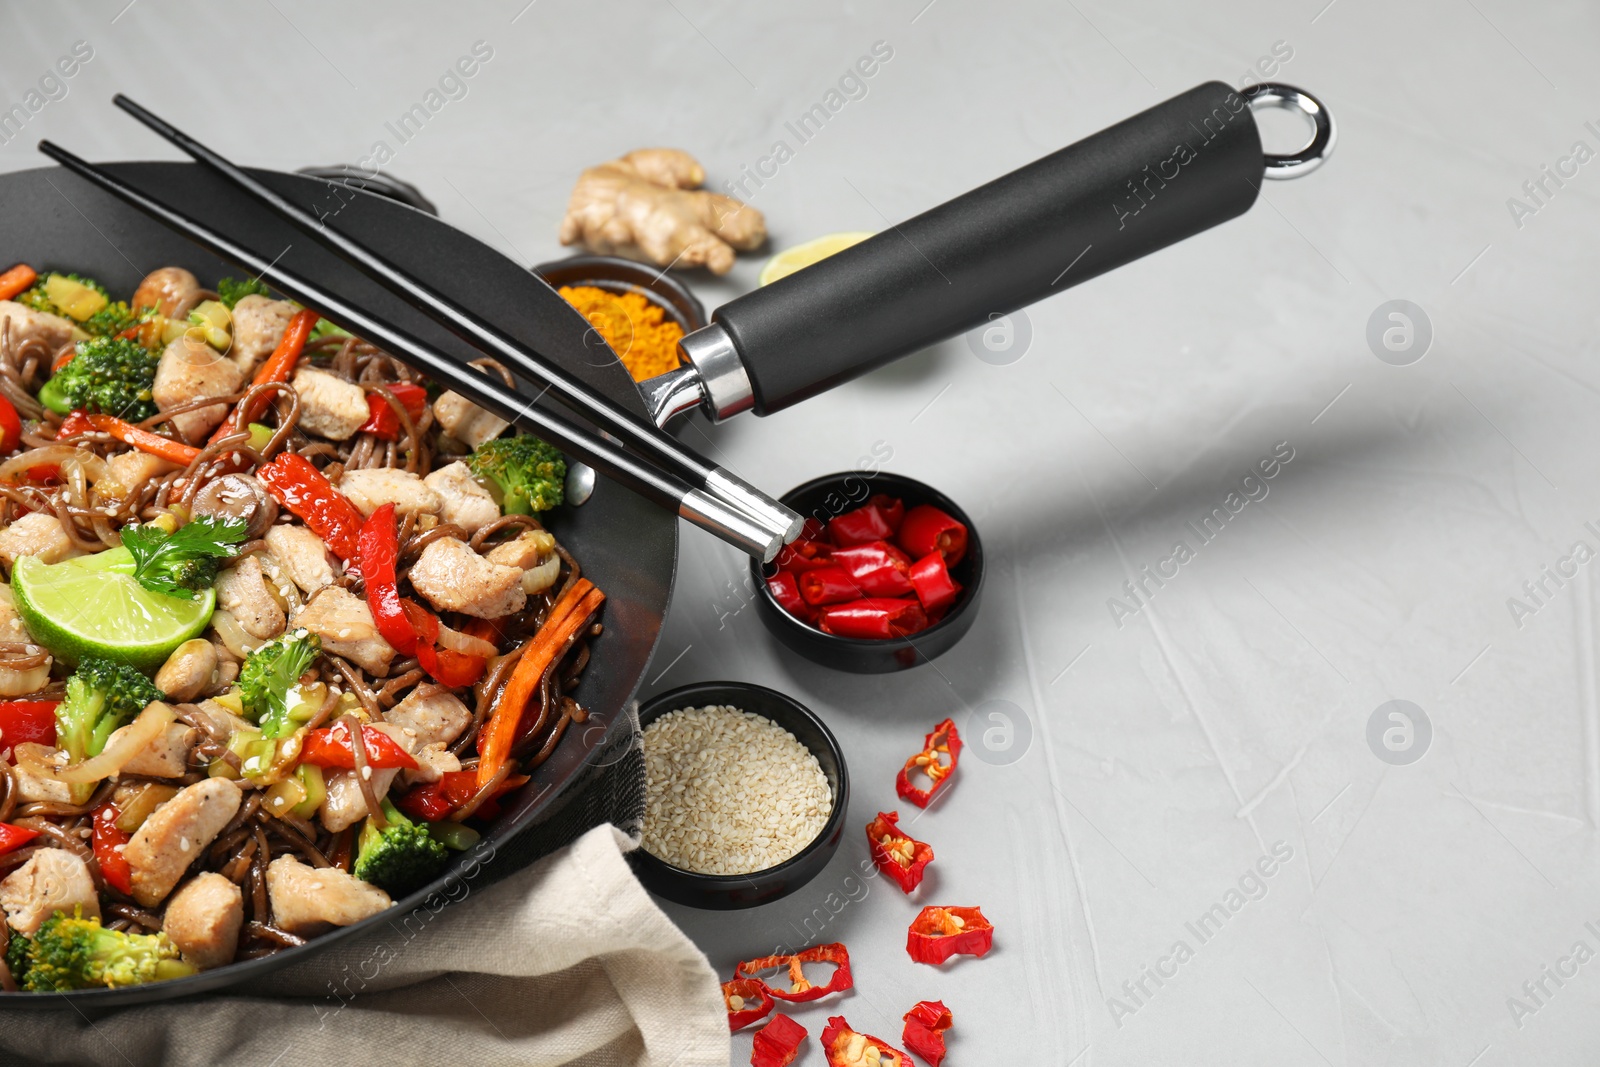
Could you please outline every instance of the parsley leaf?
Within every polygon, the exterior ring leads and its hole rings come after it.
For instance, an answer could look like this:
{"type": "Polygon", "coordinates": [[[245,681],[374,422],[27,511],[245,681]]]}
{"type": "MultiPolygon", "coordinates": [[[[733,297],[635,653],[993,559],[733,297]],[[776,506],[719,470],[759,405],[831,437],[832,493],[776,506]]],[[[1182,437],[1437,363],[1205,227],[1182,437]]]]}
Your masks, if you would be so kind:
{"type": "Polygon", "coordinates": [[[215,579],[221,560],[235,557],[239,543],[245,539],[247,524],[242,520],[220,521],[211,516],[200,516],[171,534],[153,524],[127,526],[121,532],[122,541],[135,559],[134,578],[148,590],[183,599],[193,599],[197,591],[209,587],[215,579]]]}

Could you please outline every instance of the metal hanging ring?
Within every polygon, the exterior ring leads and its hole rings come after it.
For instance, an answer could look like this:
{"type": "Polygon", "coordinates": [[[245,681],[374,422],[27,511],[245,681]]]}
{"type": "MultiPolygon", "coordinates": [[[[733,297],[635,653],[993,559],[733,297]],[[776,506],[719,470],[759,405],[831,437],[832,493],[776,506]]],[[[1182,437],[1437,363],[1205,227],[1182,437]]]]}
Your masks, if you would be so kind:
{"type": "Polygon", "coordinates": [[[1261,83],[1243,91],[1253,112],[1269,108],[1278,108],[1297,112],[1309,119],[1313,127],[1313,133],[1308,143],[1296,153],[1286,155],[1264,154],[1264,178],[1278,180],[1298,178],[1318,168],[1332,152],[1336,139],[1336,128],[1331,114],[1318,99],[1301,89],[1281,83],[1261,83]]]}

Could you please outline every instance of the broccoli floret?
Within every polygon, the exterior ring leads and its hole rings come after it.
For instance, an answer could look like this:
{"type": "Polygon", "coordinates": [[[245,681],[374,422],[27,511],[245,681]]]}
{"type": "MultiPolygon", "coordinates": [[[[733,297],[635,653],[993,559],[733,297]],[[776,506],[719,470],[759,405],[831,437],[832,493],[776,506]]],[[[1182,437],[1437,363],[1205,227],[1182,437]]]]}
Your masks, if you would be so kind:
{"type": "MultiPolygon", "coordinates": [[[[278,738],[292,733],[305,719],[296,715],[301,708],[296,689],[299,678],[311,667],[321,651],[320,637],[303,629],[286,633],[248,654],[239,677],[240,696],[246,714],[259,725],[265,738],[278,738]]],[[[308,718],[316,709],[311,708],[302,714],[308,718]]]]}
{"type": "Polygon", "coordinates": [[[23,986],[29,965],[29,954],[31,947],[31,940],[17,931],[11,931],[5,955],[5,961],[14,981],[19,987],[23,986]]]}
{"type": "Polygon", "coordinates": [[[216,288],[220,301],[231,310],[244,297],[250,295],[270,296],[270,291],[267,285],[259,278],[236,279],[231,277],[226,277],[219,280],[216,288]]]}
{"type": "Polygon", "coordinates": [[[122,300],[110,303],[80,324],[89,333],[99,337],[111,337],[141,322],[141,317],[129,308],[128,304],[122,300]]]}
{"type": "Polygon", "coordinates": [[[159,412],[151,395],[159,357],[132,340],[112,337],[99,337],[77,344],[75,355],[40,389],[39,400],[45,407],[62,414],[78,409],[108,414],[130,422],[138,422],[159,412]]]}
{"type": "Polygon", "coordinates": [[[426,825],[409,820],[386,798],[379,802],[387,825],[380,831],[369,816],[364,824],[353,869],[355,876],[381,888],[395,897],[402,897],[419,888],[437,876],[445,864],[447,856],[446,846],[431,836],[426,825]]]}
{"type": "Polygon", "coordinates": [[[506,514],[529,514],[548,510],[560,505],[563,500],[566,463],[559,451],[539,438],[526,434],[491,440],[479,446],[467,461],[474,475],[492,482],[500,491],[502,511],[506,514]]]}
{"type": "Polygon", "coordinates": [[[60,912],[44,922],[26,947],[27,965],[23,988],[36,992],[57,992],[98,987],[117,987],[186,976],[197,970],[179,958],[179,951],[164,933],[145,935],[106,930],[96,918],[82,918],[80,905],[71,918],[60,912]]]}
{"type": "Polygon", "coordinates": [[[130,721],[151,702],[163,699],[163,694],[149,679],[132,667],[103,659],[88,657],[82,660],[67,683],[65,700],[56,707],[57,746],[67,751],[73,763],[98,755],[112,732],[130,721]]]}
{"type": "Polygon", "coordinates": [[[38,311],[71,319],[70,315],[56,305],[46,293],[46,285],[50,278],[59,277],[71,280],[98,292],[109,301],[109,294],[103,285],[94,279],[74,273],[49,272],[39,276],[34,285],[16,297],[15,301],[38,311]]]}

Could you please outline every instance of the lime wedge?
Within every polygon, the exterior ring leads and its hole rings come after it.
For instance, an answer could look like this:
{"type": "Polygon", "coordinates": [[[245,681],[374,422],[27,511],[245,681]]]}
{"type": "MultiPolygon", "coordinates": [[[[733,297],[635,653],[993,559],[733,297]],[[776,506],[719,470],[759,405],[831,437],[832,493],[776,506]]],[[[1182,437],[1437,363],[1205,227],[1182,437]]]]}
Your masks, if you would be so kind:
{"type": "Polygon", "coordinates": [[[759,277],[759,284],[764,286],[787,276],[875,235],[871,232],[845,232],[826,235],[784,250],[773,256],[764,266],[759,277]]]}
{"type": "Polygon", "coordinates": [[[19,557],[12,572],[12,586],[16,607],[33,638],[70,666],[87,656],[105,658],[148,671],[159,667],[179,644],[202,633],[215,609],[215,592],[209,589],[190,600],[148,591],[133,578],[134,563],[127,548],[118,548],[49,565],[30,557],[19,557]]]}

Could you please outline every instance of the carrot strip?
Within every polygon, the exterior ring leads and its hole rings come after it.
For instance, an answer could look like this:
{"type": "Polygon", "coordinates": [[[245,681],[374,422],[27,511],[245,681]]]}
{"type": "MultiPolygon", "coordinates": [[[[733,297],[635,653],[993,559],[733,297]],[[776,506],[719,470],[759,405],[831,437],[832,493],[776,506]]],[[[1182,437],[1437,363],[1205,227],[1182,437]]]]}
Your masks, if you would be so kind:
{"type": "MultiPolygon", "coordinates": [[[[252,386],[287,381],[302,353],[311,332],[320,316],[309,309],[301,309],[291,319],[282,338],[270,356],[264,361],[252,380],[252,386]]],[[[265,396],[253,401],[250,410],[245,410],[241,403],[211,436],[210,443],[214,443],[259,417],[269,401],[265,396]]]]}
{"type": "Polygon", "coordinates": [[[0,300],[9,300],[25,291],[33,285],[37,279],[37,273],[27,264],[18,264],[0,274],[0,300]]]}
{"type": "Polygon", "coordinates": [[[57,439],[61,440],[92,430],[108,433],[122,443],[185,467],[200,455],[201,449],[160,435],[108,415],[86,413],[79,410],[71,413],[57,430],[57,439]]]}
{"type": "Polygon", "coordinates": [[[604,602],[605,594],[586,579],[580,579],[555,606],[545,624],[528,643],[480,735],[480,760],[476,779],[480,788],[488,784],[507,762],[523,715],[530,700],[534,696],[545,673],[552,666],[555,657],[588,621],[604,602]]]}

